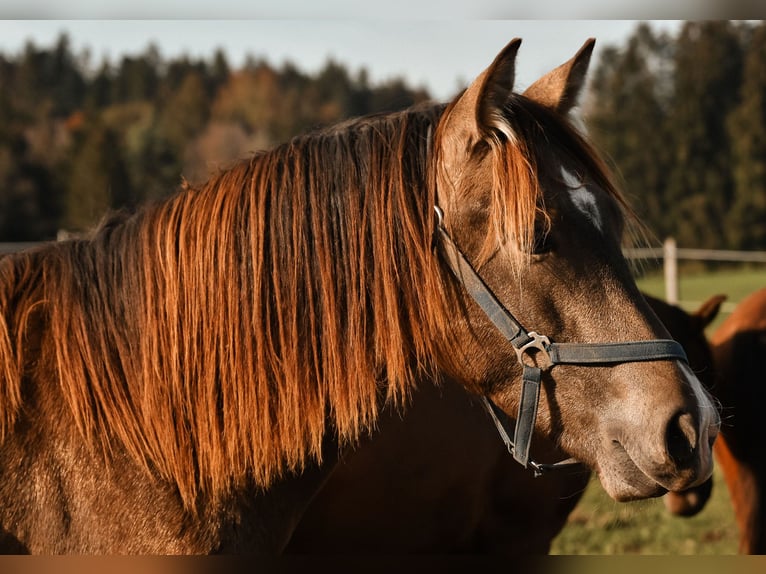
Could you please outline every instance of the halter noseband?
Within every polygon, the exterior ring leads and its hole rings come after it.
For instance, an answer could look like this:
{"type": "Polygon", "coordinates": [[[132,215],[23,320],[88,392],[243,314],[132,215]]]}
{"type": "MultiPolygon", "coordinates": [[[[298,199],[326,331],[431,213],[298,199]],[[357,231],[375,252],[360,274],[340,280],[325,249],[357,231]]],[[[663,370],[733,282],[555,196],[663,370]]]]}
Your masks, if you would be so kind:
{"type": "Polygon", "coordinates": [[[485,395],[481,398],[494,422],[502,439],[515,460],[526,468],[531,468],[537,477],[548,471],[580,465],[578,460],[571,458],[552,464],[538,463],[528,457],[539,401],[541,373],[557,364],[598,365],[661,360],[681,360],[688,363],[683,347],[674,340],[663,339],[614,343],[552,343],[548,337],[525,329],[497,298],[467,260],[443,226],[443,214],[440,208],[435,206],[438,221],[436,227],[447,262],[456,277],[494,325],[512,345],[523,368],[521,397],[513,435],[509,434],[509,417],[485,395]],[[523,359],[532,352],[541,354],[545,360],[542,367],[527,364],[523,359]]]}

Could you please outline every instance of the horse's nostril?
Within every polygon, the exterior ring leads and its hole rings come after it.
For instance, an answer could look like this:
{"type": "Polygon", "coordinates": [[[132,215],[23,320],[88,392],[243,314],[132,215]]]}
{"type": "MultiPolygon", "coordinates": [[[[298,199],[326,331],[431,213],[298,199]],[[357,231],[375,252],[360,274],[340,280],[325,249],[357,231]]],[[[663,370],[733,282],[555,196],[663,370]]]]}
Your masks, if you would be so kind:
{"type": "Polygon", "coordinates": [[[695,449],[697,441],[697,434],[693,417],[688,413],[680,413],[671,419],[667,427],[666,442],[667,453],[676,465],[681,467],[688,466],[694,461],[695,449]]]}

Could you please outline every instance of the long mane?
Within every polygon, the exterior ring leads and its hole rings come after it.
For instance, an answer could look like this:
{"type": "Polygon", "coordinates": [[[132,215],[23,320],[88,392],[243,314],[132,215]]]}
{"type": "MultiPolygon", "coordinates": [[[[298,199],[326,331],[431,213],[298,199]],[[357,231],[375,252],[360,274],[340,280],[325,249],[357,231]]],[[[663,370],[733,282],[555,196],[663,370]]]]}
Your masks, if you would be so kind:
{"type": "MultiPolygon", "coordinates": [[[[42,259],[44,283],[39,297],[44,300],[58,380],[78,427],[90,443],[109,453],[109,442],[117,438],[133,457],[176,483],[185,502],[193,502],[200,488],[220,492],[248,476],[264,487],[286,470],[299,470],[309,457],[320,458],[323,436],[331,431],[342,441],[352,441],[374,422],[384,400],[402,404],[419,374],[435,377],[435,338],[443,299],[439,266],[432,250],[434,192],[428,180],[428,138],[443,108],[434,106],[363,119],[300,137],[215,175],[199,189],[188,188],[131,216],[106,220],[90,238],[50,245],[42,259]]],[[[7,385],[1,405],[7,434],[20,400],[12,358],[2,356],[7,385]]],[[[0,346],[8,350],[13,334],[0,331],[0,346]]],[[[16,278],[2,277],[6,291],[16,278]]]]}
{"type": "MultiPolygon", "coordinates": [[[[191,507],[201,492],[221,493],[250,478],[265,488],[285,471],[300,470],[310,458],[320,460],[323,437],[332,432],[340,442],[352,442],[373,425],[384,401],[403,405],[417,379],[438,380],[440,362],[450,360],[444,336],[454,298],[433,244],[436,191],[431,142],[445,108],[432,104],[394,114],[365,118],[299,137],[219,173],[199,188],[187,188],[163,202],[144,207],[134,215],[109,218],[89,238],[52,244],[38,251],[0,259],[0,441],[11,432],[21,408],[24,365],[35,364],[23,357],[29,310],[43,309],[46,338],[60,391],[88,444],[108,454],[119,442],[137,462],[175,483],[184,502],[191,507]]],[[[507,169],[519,153],[498,142],[494,149],[498,192],[493,195],[497,220],[489,230],[510,228],[515,238],[533,232],[534,218],[510,218],[538,194],[534,147],[522,148],[525,169],[507,169]]],[[[527,104],[509,111],[509,119],[526,139],[537,124],[556,127],[551,115],[527,104]]],[[[575,146],[597,169],[588,146],[568,127],[554,134],[563,146],[575,146]]]]}

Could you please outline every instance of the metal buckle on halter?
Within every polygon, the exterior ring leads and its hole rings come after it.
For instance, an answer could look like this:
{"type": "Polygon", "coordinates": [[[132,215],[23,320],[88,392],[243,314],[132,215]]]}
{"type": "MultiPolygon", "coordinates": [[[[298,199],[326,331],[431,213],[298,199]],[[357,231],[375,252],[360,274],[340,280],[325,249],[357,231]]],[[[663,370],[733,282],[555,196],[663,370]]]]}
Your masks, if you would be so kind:
{"type": "Polygon", "coordinates": [[[534,331],[531,331],[526,334],[531,340],[520,347],[514,347],[520,364],[530,366],[537,366],[536,364],[528,365],[524,361],[524,355],[529,355],[529,350],[534,350],[540,352],[544,355],[546,362],[543,366],[543,369],[553,364],[547,348],[551,345],[549,338],[545,335],[541,335],[534,331]]]}

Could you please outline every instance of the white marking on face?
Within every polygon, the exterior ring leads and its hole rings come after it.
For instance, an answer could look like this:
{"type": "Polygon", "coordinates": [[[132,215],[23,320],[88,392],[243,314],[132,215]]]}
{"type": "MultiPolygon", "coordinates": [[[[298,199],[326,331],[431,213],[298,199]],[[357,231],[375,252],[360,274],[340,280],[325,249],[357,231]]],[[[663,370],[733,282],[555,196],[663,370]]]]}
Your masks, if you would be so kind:
{"type": "MultiPolygon", "coordinates": [[[[686,363],[679,363],[680,367],[694,392],[694,396],[697,400],[697,404],[699,408],[699,440],[698,447],[702,447],[715,439],[721,426],[721,417],[712,401],[697,377],[686,363]]],[[[700,452],[704,455],[703,463],[707,463],[707,457],[712,455],[708,449],[700,448],[700,452]]]]}
{"type": "Polygon", "coordinates": [[[693,391],[695,397],[700,410],[700,426],[703,432],[711,427],[720,427],[720,417],[709,395],[705,390],[698,378],[687,364],[679,361],[679,365],[693,391]]]}
{"type": "Polygon", "coordinates": [[[575,207],[581,211],[594,225],[600,232],[603,232],[603,227],[602,218],[597,205],[595,195],[576,177],[569,171],[562,167],[561,172],[565,183],[571,190],[571,197],[575,207]]]}

